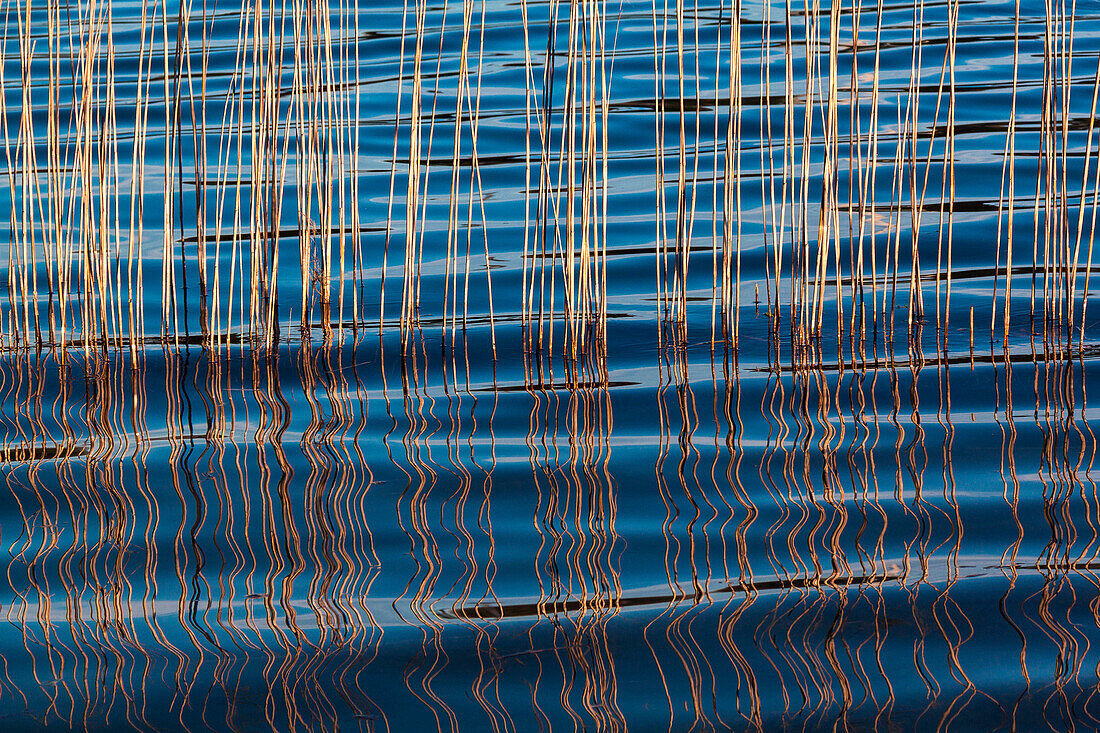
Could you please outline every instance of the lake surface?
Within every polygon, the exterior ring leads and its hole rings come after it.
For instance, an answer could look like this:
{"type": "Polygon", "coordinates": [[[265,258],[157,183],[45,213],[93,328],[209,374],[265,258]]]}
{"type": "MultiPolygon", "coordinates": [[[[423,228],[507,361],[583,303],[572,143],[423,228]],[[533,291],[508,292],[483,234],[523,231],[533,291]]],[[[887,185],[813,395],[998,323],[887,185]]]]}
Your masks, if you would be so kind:
{"type": "Polygon", "coordinates": [[[0,213],[10,246],[0,248],[0,612],[0,725],[4,730],[634,730],[1100,730],[1100,494],[1096,479],[1100,307],[1090,307],[1100,131],[1095,123],[1100,4],[977,1],[852,4],[505,2],[237,3],[4,4],[0,213]]]}

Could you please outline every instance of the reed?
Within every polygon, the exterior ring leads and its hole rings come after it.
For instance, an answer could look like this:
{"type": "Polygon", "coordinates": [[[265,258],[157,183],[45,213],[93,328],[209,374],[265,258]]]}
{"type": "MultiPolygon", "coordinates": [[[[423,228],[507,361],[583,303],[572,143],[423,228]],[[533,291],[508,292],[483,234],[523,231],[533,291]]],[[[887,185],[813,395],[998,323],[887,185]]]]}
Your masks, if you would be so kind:
{"type": "Polygon", "coordinates": [[[1100,622],[1095,596],[1100,514],[1085,360],[1100,175],[1100,58],[1085,44],[1073,3],[1047,2],[1037,21],[1014,6],[1011,78],[998,79],[1011,108],[994,150],[971,129],[966,68],[967,3],[916,1],[902,38],[886,3],[766,3],[678,0],[615,4],[600,0],[404,0],[393,36],[377,32],[379,10],[346,0],[253,2],[231,14],[203,3],[1,2],[0,117],[8,242],[0,254],[0,472],[21,532],[5,532],[10,597],[3,610],[26,654],[0,654],[0,694],[72,727],[120,712],[134,728],[262,722],[274,730],[333,727],[338,708],[367,729],[385,730],[389,705],[405,704],[456,730],[469,707],[500,731],[530,728],[505,701],[509,679],[524,682],[537,724],[624,730],[632,712],[624,697],[643,672],[674,727],[767,727],[773,717],[886,728],[896,687],[927,690],[923,721],[951,724],[974,700],[1004,692],[974,671],[986,620],[967,617],[953,593],[968,574],[1002,584],[1004,627],[1041,629],[1019,648],[1021,686],[1088,716],[1095,663],[1086,631],[1100,622]],[[1008,527],[1001,561],[970,568],[959,558],[970,519],[955,492],[960,437],[975,433],[958,403],[959,381],[991,407],[978,463],[1003,490],[981,504],[981,532],[1008,527]],[[408,655],[399,702],[376,698],[383,636],[394,629],[408,655]],[[609,641],[628,612],[649,614],[639,637],[653,664],[609,641]],[[623,553],[639,533],[660,567],[635,586],[623,553]],[[526,575],[500,580],[506,542],[530,550],[526,575]],[[997,177],[997,203],[975,200],[974,161],[997,177]],[[615,379],[648,365],[652,390],[614,392],[615,379]],[[384,565],[375,537],[408,549],[384,565]],[[171,705],[146,704],[145,689],[168,687],[171,705]],[[614,357],[617,346],[654,354],[652,363],[614,357]],[[1032,685],[1033,668],[1054,669],[1051,687],[1032,685]],[[381,70],[372,43],[395,48],[381,70]],[[1016,410],[1023,381],[1035,412],[1016,410]],[[634,320],[654,328],[617,341],[634,320]],[[262,680],[256,705],[241,680],[262,680]]]}
{"type": "Polygon", "coordinates": [[[258,1],[229,13],[203,3],[1,2],[0,117],[8,242],[0,250],[0,470],[19,532],[7,532],[8,619],[23,649],[0,655],[0,695],[72,728],[119,713],[131,727],[216,727],[347,728],[385,729],[396,706],[457,730],[471,709],[492,729],[627,728],[638,678],[675,728],[766,728],[780,717],[809,725],[888,728],[897,691],[917,689],[922,723],[947,728],[1006,688],[978,673],[992,623],[1020,631],[1018,702],[1094,715],[1096,645],[1100,499],[1092,473],[1097,447],[1086,390],[1093,242],[1100,199],[1100,63],[1072,3],[1047,2],[1036,18],[1015,2],[1011,75],[988,81],[1011,107],[993,146],[969,116],[968,4],[915,2],[899,36],[896,7],[877,3],[550,0],[403,0],[393,33],[379,32],[382,10],[349,0],[258,1]],[[997,485],[974,520],[957,494],[956,459],[963,455],[997,485]],[[1003,589],[999,618],[969,618],[955,594],[968,576],[1003,589]],[[967,566],[963,548],[974,526],[1006,543],[999,561],[967,566]],[[393,630],[404,655],[400,683],[383,688],[395,668],[381,642],[393,630]],[[992,171],[998,201],[984,200],[973,166],[992,171]],[[168,688],[170,705],[146,704],[146,689],[168,688]],[[623,557],[638,536],[645,575],[623,557]],[[505,699],[522,681],[525,719],[505,699]],[[641,654],[622,655],[623,623],[641,654]],[[1033,684],[1034,668],[1052,670],[1048,687],[1033,684]],[[979,452],[959,442],[980,429],[979,452]],[[976,427],[972,404],[992,405],[976,427]]]}
{"type": "MultiPolygon", "coordinates": [[[[604,351],[617,280],[616,171],[622,157],[616,138],[616,66],[628,58],[617,42],[623,10],[600,0],[519,4],[523,110],[509,112],[485,96],[487,4],[476,0],[438,6],[415,0],[404,3],[397,49],[387,214],[375,227],[364,186],[375,170],[364,156],[363,85],[364,10],[348,3],[264,4],[230,19],[184,3],[174,16],[157,0],[146,0],[127,22],[137,29],[136,62],[120,73],[117,10],[112,3],[89,4],[64,18],[58,5],[5,5],[5,55],[0,90],[9,225],[0,308],[4,347],[137,353],[146,344],[271,348],[283,338],[342,340],[364,329],[399,333],[406,352],[422,337],[461,342],[460,332],[487,327],[493,359],[499,334],[516,329],[527,351],[574,360],[604,351]],[[495,198],[510,185],[486,178],[486,149],[523,158],[514,190],[523,203],[519,244],[508,242],[495,198]],[[485,119],[505,113],[523,119],[514,152],[485,119]],[[497,267],[514,286],[493,288],[497,267]]],[[[709,5],[652,2],[652,107],[654,240],[638,242],[656,265],[653,298],[659,344],[687,339],[699,298],[709,301],[711,342],[737,348],[750,286],[755,310],[763,296],[769,331],[802,349],[830,342],[857,357],[876,338],[894,341],[897,311],[904,310],[905,340],[930,318],[941,350],[949,350],[954,287],[969,272],[956,266],[958,204],[969,193],[959,177],[957,42],[965,16],[959,2],[945,7],[945,34],[925,43],[925,4],[914,4],[909,80],[884,82],[881,64],[884,7],[765,6],[761,36],[745,41],[741,3],[709,5]],[[695,224],[710,218],[709,249],[695,224]]],[[[1095,113],[1100,71],[1094,73],[1086,130],[1071,124],[1079,113],[1075,8],[1045,4],[1039,107],[1025,110],[1021,96],[1022,41],[1032,24],[1015,9],[1010,113],[1002,152],[992,281],[986,289],[989,337],[1011,345],[1022,200],[1031,208],[1030,312],[1035,334],[1052,343],[1084,342],[1100,169],[1095,163],[1095,113]],[[1038,125],[1037,159],[1021,157],[1016,145],[1023,123],[1038,125]]]]}

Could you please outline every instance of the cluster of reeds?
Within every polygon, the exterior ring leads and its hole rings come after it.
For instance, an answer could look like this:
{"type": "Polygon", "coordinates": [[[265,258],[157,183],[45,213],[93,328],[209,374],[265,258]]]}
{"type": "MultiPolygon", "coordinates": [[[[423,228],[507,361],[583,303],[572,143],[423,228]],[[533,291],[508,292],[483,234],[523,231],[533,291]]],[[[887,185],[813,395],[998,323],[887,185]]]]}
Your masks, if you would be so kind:
{"type": "MultiPolygon", "coordinates": [[[[498,131],[486,143],[487,2],[404,2],[395,61],[393,144],[383,165],[363,153],[375,100],[363,92],[362,74],[372,59],[364,10],[346,0],[249,5],[228,16],[188,2],[173,8],[154,0],[122,14],[112,2],[79,4],[71,10],[49,0],[42,6],[6,3],[0,100],[10,227],[0,311],[4,347],[139,348],[145,342],[272,345],[293,325],[307,338],[339,338],[363,328],[398,329],[406,349],[425,328],[455,340],[460,330],[487,325],[495,348],[498,324],[520,324],[526,349],[575,357],[605,344],[618,241],[649,249],[655,265],[654,294],[662,327],[685,334],[694,299],[709,298],[711,339],[737,345],[750,287],[755,313],[762,301],[773,331],[808,345],[829,336],[859,352],[866,340],[929,321],[946,345],[958,279],[979,276],[956,265],[961,214],[975,210],[965,180],[959,181],[958,66],[961,3],[913,4],[908,81],[884,73],[886,6],[765,4],[746,41],[741,2],[651,4],[652,47],[619,49],[624,10],[600,0],[520,2],[514,27],[522,34],[523,110],[492,106],[492,114],[522,119],[523,133],[505,144],[498,131]],[[615,232],[616,165],[629,155],[612,138],[614,127],[639,115],[615,110],[616,68],[641,51],[652,60],[653,240],[629,242],[615,232]],[[485,174],[487,143],[493,156],[522,156],[522,183],[502,184],[485,174]],[[385,229],[362,182],[384,168],[390,176],[385,229]],[[496,267],[518,270],[518,284],[492,290],[496,267]],[[522,208],[522,246],[502,220],[522,208]],[[511,209],[488,208],[500,191],[512,193],[511,209]]],[[[1003,150],[985,150],[1002,168],[995,226],[979,245],[994,266],[982,311],[1005,344],[1024,310],[1020,275],[1028,280],[1026,315],[1048,341],[1084,337],[1100,179],[1095,149],[1100,63],[1076,49],[1075,9],[1048,2],[1042,24],[1042,77],[1021,79],[1021,45],[1039,24],[1016,5],[1012,65],[1001,64],[1011,96],[1003,150]],[[1042,86],[1038,107],[1025,102],[1025,84],[1042,86]],[[1038,149],[1022,151],[1020,140],[1037,132],[1038,149]]]]}
{"type": "Polygon", "coordinates": [[[537,175],[537,191],[533,211],[529,193],[525,198],[525,216],[521,313],[528,349],[554,351],[555,285],[560,270],[566,353],[573,357],[605,339],[607,312],[607,219],[609,160],[608,123],[613,65],[605,3],[598,0],[569,3],[552,2],[540,84],[530,62],[532,38],[524,2],[525,58],[528,67],[525,121],[538,130],[534,162],[529,147],[525,150],[526,176],[537,175]]]}
{"type": "Polygon", "coordinates": [[[342,332],[345,314],[358,308],[358,292],[349,286],[358,265],[359,196],[356,171],[359,127],[353,124],[359,104],[358,9],[342,3],[255,4],[228,18],[188,2],[173,6],[153,0],[141,3],[140,17],[119,13],[113,3],[82,3],[69,10],[57,2],[5,4],[4,73],[0,88],[11,232],[4,271],[8,282],[0,313],[6,345],[139,349],[148,338],[177,343],[194,337],[215,350],[235,339],[270,345],[293,313],[303,327],[342,332]],[[156,280],[160,280],[158,315],[146,312],[156,280]],[[213,56],[231,73],[212,73],[213,56]],[[234,32],[235,44],[221,39],[234,32]]]}

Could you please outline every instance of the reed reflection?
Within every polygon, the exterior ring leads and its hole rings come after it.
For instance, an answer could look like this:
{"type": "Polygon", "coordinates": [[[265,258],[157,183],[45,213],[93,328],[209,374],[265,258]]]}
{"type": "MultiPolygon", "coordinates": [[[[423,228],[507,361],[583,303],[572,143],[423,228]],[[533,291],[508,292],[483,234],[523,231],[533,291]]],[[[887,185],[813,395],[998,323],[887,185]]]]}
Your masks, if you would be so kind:
{"type": "Polygon", "coordinates": [[[672,339],[660,353],[654,391],[590,358],[565,363],[531,353],[519,370],[485,370],[467,343],[404,354],[399,344],[291,347],[272,353],[141,352],[135,361],[0,354],[5,487],[0,527],[8,549],[4,614],[15,634],[6,639],[0,692],[46,724],[83,725],[106,719],[127,725],[289,729],[350,724],[381,730],[415,721],[457,731],[474,723],[505,732],[537,724],[625,730],[660,706],[671,727],[767,729],[777,721],[885,728],[903,718],[946,730],[992,716],[1022,726],[1041,718],[1083,725],[1095,720],[1099,497],[1091,473],[1097,445],[1086,393],[1092,364],[1080,351],[993,352],[970,363],[911,343],[903,355],[881,350],[868,361],[778,368],[739,363],[737,353],[695,349],[672,339]],[[999,477],[995,485],[974,484],[974,463],[999,477]],[[648,690],[649,712],[638,707],[637,690],[648,690]],[[968,452],[980,432],[984,456],[968,452]],[[983,659],[1003,655],[995,671],[983,659]]]}

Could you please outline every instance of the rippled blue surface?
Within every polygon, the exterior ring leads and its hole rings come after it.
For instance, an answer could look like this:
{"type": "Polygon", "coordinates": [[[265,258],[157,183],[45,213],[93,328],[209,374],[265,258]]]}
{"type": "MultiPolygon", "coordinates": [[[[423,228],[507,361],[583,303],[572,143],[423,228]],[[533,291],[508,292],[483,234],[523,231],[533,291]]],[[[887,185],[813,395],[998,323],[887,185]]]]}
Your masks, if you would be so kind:
{"type": "MultiPolygon", "coordinates": [[[[111,241],[136,243],[139,270],[118,291],[144,300],[145,333],[158,335],[163,278],[180,278],[176,331],[133,348],[18,349],[9,340],[21,313],[46,312],[48,292],[27,312],[12,306],[17,254],[0,255],[5,283],[0,381],[0,617],[0,726],[5,729],[368,730],[1060,730],[1100,728],[1100,497],[1095,480],[1096,306],[1071,341],[1043,340],[1042,308],[1031,318],[1032,249],[1043,134],[1045,5],[1020,3],[1016,116],[1010,124],[1016,4],[995,2],[862,5],[856,41],[853,6],[841,6],[836,78],[844,91],[858,78],[861,96],[840,95],[836,183],[848,189],[853,128],[867,157],[876,34],[880,40],[876,199],[867,253],[919,238],[926,316],[908,326],[908,285],[897,288],[892,332],[880,320],[861,343],[837,329],[835,289],[825,291],[825,337],[812,367],[794,359],[789,327],[769,328],[771,184],[823,186],[825,110],[819,88],[807,114],[805,83],[792,89],[792,170],[782,175],[785,76],[788,17],[793,78],[806,79],[807,7],[741,5],[741,293],[739,341],[714,325],[713,259],[728,142],[730,7],[708,2],[685,10],[687,82],[678,88],[674,10],[633,2],[604,5],[609,69],[606,345],[573,361],[556,352],[525,349],[521,296],[538,162],[531,163],[521,2],[472,3],[468,105],[479,99],[476,156],[468,117],[455,137],[463,3],[429,5],[424,20],[425,107],[436,104],[431,149],[424,143],[416,232],[424,232],[419,325],[403,343],[399,319],[411,126],[413,16],[394,3],[326,6],[346,31],[343,101],[358,113],[342,143],[356,166],[358,232],[343,239],[355,276],[333,284],[341,340],[301,327],[301,280],[280,278],[275,348],[204,349],[196,265],[200,222],[226,245],[207,258],[246,281],[227,234],[255,219],[249,200],[220,202],[201,176],[249,179],[251,158],[224,109],[239,91],[239,4],[145,7],[129,1],[111,4],[117,130],[102,137],[116,147],[120,232],[133,212],[145,229],[111,241]],[[684,329],[670,336],[656,286],[663,238],[675,239],[681,108],[688,188],[695,193],[684,329]],[[957,6],[952,303],[933,289],[934,262],[944,243],[947,14],[957,6]],[[153,57],[152,88],[186,78],[198,85],[205,52],[204,86],[185,96],[179,124],[150,91],[144,195],[131,195],[140,62],[153,57]],[[1018,247],[1008,340],[999,334],[1004,284],[1002,178],[1008,130],[1016,129],[1014,236],[1018,247]],[[470,250],[470,287],[448,319],[450,235],[470,250]],[[177,268],[162,269],[166,241],[183,250],[177,268]],[[893,166],[905,144],[914,148],[899,180],[893,166]],[[175,197],[165,230],[164,177],[175,197]],[[911,223],[923,189],[925,216],[911,223]],[[190,54],[176,50],[186,27],[190,54]]],[[[7,182],[0,203],[15,242],[36,168],[49,167],[48,8],[9,2],[3,39],[7,182]],[[35,47],[29,63],[19,60],[18,19],[35,47]]],[[[1058,156],[1067,183],[1060,223],[1073,236],[1092,215],[1096,150],[1086,177],[1100,6],[1076,2],[1072,53],[1058,57],[1058,156]]],[[[530,3],[528,29],[535,73],[568,43],[568,7],[550,33],[550,3],[530,3]]],[[[300,208],[287,204],[273,245],[292,270],[300,260],[300,208]]],[[[93,41],[78,34],[58,42],[62,78],[79,78],[67,51],[93,41]]],[[[296,198],[301,158],[291,143],[284,196],[296,198]]],[[[88,87],[60,84],[62,109],[75,109],[88,87]]],[[[562,60],[544,102],[560,114],[562,60]]],[[[246,327],[235,309],[222,325],[233,334],[246,327]]],[[[318,169],[346,177],[336,153],[318,169]]],[[[291,123],[294,93],[277,105],[291,123]]],[[[102,114],[106,84],[89,104],[102,114]]],[[[829,7],[817,21],[828,42],[829,7]]],[[[846,320],[857,307],[841,290],[846,320]]]]}

